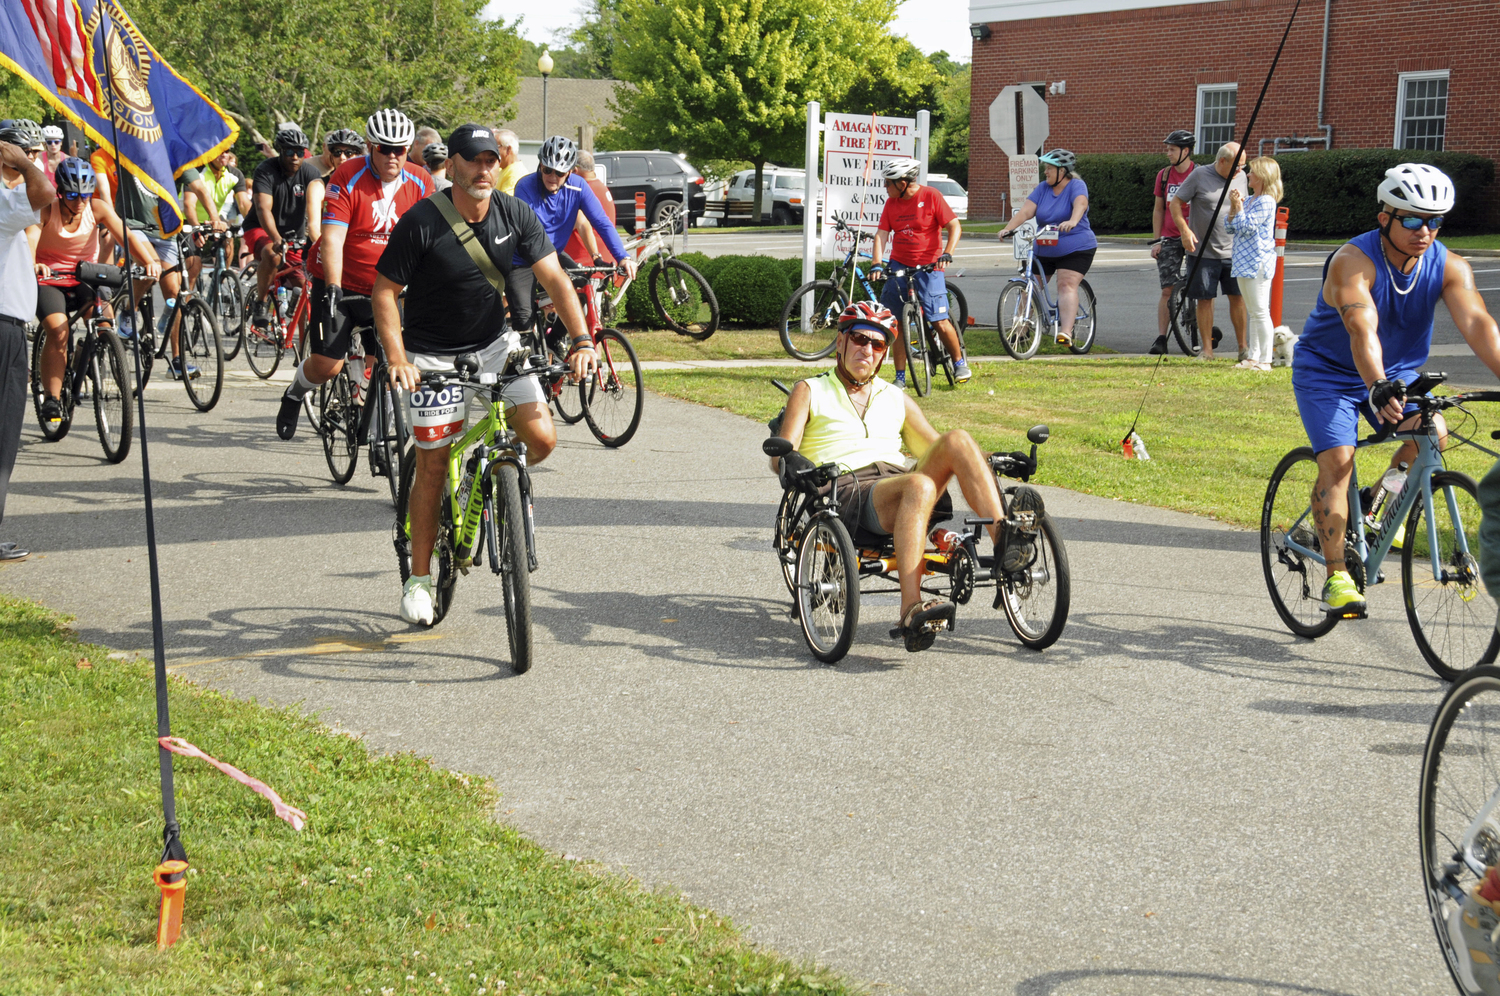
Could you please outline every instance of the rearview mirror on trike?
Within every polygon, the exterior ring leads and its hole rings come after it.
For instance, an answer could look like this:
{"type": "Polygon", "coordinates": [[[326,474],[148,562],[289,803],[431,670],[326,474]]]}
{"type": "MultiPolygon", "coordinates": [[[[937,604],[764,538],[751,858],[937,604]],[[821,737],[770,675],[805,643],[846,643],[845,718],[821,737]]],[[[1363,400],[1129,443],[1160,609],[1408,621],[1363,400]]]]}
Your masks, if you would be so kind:
{"type": "Polygon", "coordinates": [[[1050,436],[1050,430],[1048,426],[1044,424],[1040,424],[1033,427],[1028,431],[1027,436],[1028,440],[1034,444],[1041,444],[1046,442],[1050,436]]]}
{"type": "Polygon", "coordinates": [[[763,441],[762,450],[768,456],[774,458],[786,457],[794,448],[790,441],[780,436],[772,436],[763,441]]]}

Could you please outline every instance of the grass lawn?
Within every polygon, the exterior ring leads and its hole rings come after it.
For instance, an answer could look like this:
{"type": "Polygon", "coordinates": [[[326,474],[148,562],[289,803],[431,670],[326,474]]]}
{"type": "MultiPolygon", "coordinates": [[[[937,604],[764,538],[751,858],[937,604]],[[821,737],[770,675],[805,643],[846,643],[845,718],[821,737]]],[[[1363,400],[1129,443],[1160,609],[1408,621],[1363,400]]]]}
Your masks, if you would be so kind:
{"type": "MultiPolygon", "coordinates": [[[[741,329],[722,329],[701,343],[666,330],[654,331],[626,328],[625,332],[642,360],[674,360],[785,359],[792,364],[775,330],[741,329]]],[[[966,332],[965,341],[967,353],[972,356],[999,356],[1004,352],[996,329],[973,327],[966,332]]],[[[1067,349],[1044,339],[1038,355],[1066,353],[1067,349]]],[[[1104,347],[1096,347],[1095,354],[1103,355],[1114,352],[1104,347]]]]}
{"type": "MultiPolygon", "coordinates": [[[[1160,366],[1138,428],[1153,460],[1125,460],[1119,446],[1145,391],[1154,363],[1135,357],[978,364],[974,379],[961,389],[935,387],[933,395],[918,402],[938,430],[966,427],[987,450],[1024,449],[1026,429],[1040,422],[1051,426],[1051,440],[1040,449],[1038,482],[1091,494],[1186,511],[1257,529],[1267,479],[1286,451],[1307,444],[1292,395],[1288,368],[1259,373],[1236,370],[1228,359],[1210,364],[1173,357],[1160,366]]],[[[788,383],[807,375],[804,367],[649,372],[646,379],[651,390],[766,421],[781,407],[784,398],[769,381],[774,376],[788,383]]],[[[1449,466],[1479,477],[1489,468],[1491,459],[1467,446],[1449,452],[1449,466]]],[[[1372,482],[1391,454],[1389,445],[1361,451],[1359,478],[1372,482]]],[[[1476,404],[1485,431],[1479,441],[1490,446],[1487,430],[1500,423],[1500,411],[1476,404]]]]}
{"type": "Polygon", "coordinates": [[[78,643],[55,615],[30,602],[0,598],[0,981],[5,993],[171,994],[646,993],[794,993],[851,991],[830,975],[755,949],[719,916],[605,870],[549,853],[493,819],[500,797],[487,781],[438,770],[414,755],[379,756],[292,710],[267,709],[173,680],[173,732],[270,785],[310,816],[300,834],[272,815],[269,803],[198,760],[176,758],[178,809],[191,868],[182,939],[165,953],[154,948],[158,893],[150,876],[161,847],[154,702],[148,662],[110,659],[107,649],[78,643]]]}

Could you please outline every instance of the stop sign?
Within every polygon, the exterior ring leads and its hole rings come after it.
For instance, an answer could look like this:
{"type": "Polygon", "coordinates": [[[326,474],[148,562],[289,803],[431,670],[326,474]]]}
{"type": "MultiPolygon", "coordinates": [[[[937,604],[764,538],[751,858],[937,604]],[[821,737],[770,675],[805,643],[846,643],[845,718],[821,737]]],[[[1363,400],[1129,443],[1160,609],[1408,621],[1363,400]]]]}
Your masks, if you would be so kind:
{"type": "Polygon", "coordinates": [[[989,107],[990,134],[993,141],[1010,157],[1038,151],[1050,133],[1048,105],[1033,85],[1013,85],[1003,88],[989,107]],[[1018,93],[1021,113],[1019,132],[1017,114],[1018,93]],[[1020,147],[1023,139],[1025,148],[1020,147]]]}

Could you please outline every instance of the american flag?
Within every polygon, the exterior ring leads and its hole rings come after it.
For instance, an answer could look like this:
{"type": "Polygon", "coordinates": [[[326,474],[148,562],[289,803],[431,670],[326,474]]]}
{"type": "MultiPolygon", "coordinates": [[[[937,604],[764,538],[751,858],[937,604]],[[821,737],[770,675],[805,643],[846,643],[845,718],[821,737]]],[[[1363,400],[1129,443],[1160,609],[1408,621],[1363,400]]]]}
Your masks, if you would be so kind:
{"type": "Polygon", "coordinates": [[[20,0],[42,47],[42,54],[50,68],[57,91],[86,101],[91,106],[102,111],[98,83],[88,50],[88,33],[84,26],[84,19],[76,0],[20,0]]]}

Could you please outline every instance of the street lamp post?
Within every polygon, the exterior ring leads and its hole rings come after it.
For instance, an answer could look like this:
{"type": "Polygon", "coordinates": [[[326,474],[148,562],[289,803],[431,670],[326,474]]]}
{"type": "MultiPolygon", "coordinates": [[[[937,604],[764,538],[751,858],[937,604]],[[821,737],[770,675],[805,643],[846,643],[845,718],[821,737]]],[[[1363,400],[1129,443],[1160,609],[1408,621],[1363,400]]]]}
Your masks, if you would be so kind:
{"type": "Polygon", "coordinates": [[[548,100],[547,95],[548,79],[554,67],[554,61],[545,50],[538,60],[537,65],[543,80],[543,98],[541,139],[545,141],[548,136],[547,120],[548,116],[548,100]]]}

